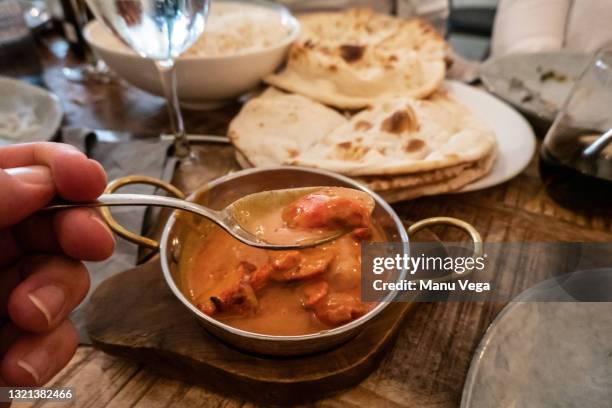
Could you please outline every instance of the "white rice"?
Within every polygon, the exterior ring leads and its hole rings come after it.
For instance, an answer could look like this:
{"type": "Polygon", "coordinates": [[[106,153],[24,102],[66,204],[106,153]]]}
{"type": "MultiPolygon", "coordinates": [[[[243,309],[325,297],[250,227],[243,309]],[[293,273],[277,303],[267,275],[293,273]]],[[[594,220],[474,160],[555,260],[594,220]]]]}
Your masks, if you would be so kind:
{"type": "Polygon", "coordinates": [[[223,56],[264,49],[281,43],[289,34],[289,28],[283,24],[281,15],[273,10],[244,3],[217,3],[213,1],[205,32],[186,53],[187,56],[223,56]]]}

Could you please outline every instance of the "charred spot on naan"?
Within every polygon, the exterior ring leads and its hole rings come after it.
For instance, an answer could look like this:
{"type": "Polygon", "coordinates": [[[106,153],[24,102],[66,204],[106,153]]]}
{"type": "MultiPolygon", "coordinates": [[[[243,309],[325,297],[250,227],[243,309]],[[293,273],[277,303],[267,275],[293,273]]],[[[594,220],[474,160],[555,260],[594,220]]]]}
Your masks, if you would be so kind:
{"type": "Polygon", "coordinates": [[[303,45],[295,44],[291,49],[289,53],[289,59],[292,60],[296,61],[306,56],[308,50],[306,46],[307,45],[303,45]]]}
{"type": "Polygon", "coordinates": [[[426,142],[420,139],[416,138],[409,140],[404,146],[404,151],[408,153],[415,153],[422,150],[427,146],[426,142]]]}
{"type": "Polygon", "coordinates": [[[410,132],[419,131],[420,126],[417,120],[416,114],[410,106],[406,106],[406,108],[395,112],[381,123],[381,130],[388,133],[399,134],[406,132],[410,132]]]}
{"type": "Polygon", "coordinates": [[[343,60],[349,63],[353,63],[360,60],[363,56],[365,52],[366,48],[365,46],[357,45],[346,44],[340,46],[340,54],[343,60]]]}
{"type": "Polygon", "coordinates": [[[364,120],[359,120],[361,121],[356,122],[354,126],[354,130],[361,131],[365,131],[370,130],[373,126],[373,124],[369,122],[364,120]]]}
{"type": "Polygon", "coordinates": [[[368,152],[371,148],[361,145],[355,144],[349,141],[347,141],[336,144],[335,154],[339,159],[347,161],[358,161],[362,159],[368,152]]]}
{"type": "Polygon", "coordinates": [[[315,48],[315,44],[311,39],[307,39],[304,43],[304,48],[308,49],[312,49],[315,48]]]}

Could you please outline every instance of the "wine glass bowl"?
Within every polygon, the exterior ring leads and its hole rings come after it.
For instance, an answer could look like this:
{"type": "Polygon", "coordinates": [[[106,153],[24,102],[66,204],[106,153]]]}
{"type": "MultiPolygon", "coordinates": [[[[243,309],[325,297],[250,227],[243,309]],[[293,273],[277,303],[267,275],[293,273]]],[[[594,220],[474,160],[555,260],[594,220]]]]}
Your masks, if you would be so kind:
{"type": "Polygon", "coordinates": [[[612,212],[612,195],[608,194],[612,186],[612,118],[609,113],[609,108],[612,104],[612,42],[595,53],[590,63],[576,82],[570,94],[544,139],[540,154],[540,172],[549,195],[562,206],[608,217],[612,212]]]}
{"type": "Polygon", "coordinates": [[[155,60],[169,108],[172,129],[175,136],[175,155],[193,162],[197,159],[191,152],[186,136],[178,100],[175,70],[175,60],[192,45],[204,31],[209,9],[210,0],[87,0],[88,4],[97,18],[125,44],[141,56],[155,60]]]}
{"type": "Polygon", "coordinates": [[[128,46],[143,57],[158,60],[176,59],[191,46],[204,31],[210,0],[88,0],[96,16],[120,38],[128,46]]]}

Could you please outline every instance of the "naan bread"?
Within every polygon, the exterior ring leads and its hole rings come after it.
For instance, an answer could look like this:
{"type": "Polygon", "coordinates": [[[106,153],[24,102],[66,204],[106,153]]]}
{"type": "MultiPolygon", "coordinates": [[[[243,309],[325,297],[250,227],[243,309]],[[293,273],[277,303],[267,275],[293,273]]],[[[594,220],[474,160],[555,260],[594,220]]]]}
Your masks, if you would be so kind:
{"type": "Polygon", "coordinates": [[[349,118],[344,117],[336,111],[302,96],[288,94],[270,89],[260,96],[248,102],[237,117],[230,123],[229,136],[236,147],[254,166],[289,164],[322,168],[353,176],[391,176],[445,169],[452,171],[449,167],[478,161],[491,154],[496,146],[495,136],[489,128],[474,116],[468,108],[458,103],[445,92],[439,92],[426,100],[414,100],[410,98],[398,98],[380,103],[349,118]]]}
{"type": "Polygon", "coordinates": [[[269,87],[262,95],[249,101],[232,121],[229,128],[228,136],[234,145],[253,166],[268,166],[286,163],[311,148],[313,143],[317,143],[319,138],[335,129],[348,121],[345,117],[336,111],[302,96],[284,93],[269,87]]]}
{"type": "Polygon", "coordinates": [[[382,100],[397,96],[426,97],[436,91],[444,80],[448,47],[442,37],[427,22],[417,19],[407,21],[389,16],[377,14],[368,9],[352,9],[342,12],[309,14],[301,17],[301,35],[297,42],[292,46],[286,68],[279,74],[268,76],[265,81],[274,86],[309,97],[320,102],[343,109],[360,109],[382,100]]]}
{"type": "Polygon", "coordinates": [[[411,187],[388,190],[378,192],[386,201],[391,203],[414,199],[423,196],[442,194],[459,190],[465,186],[483,177],[489,173],[495,161],[496,153],[494,152],[482,160],[474,163],[456,176],[449,179],[415,186],[411,187]]]}
{"type": "Polygon", "coordinates": [[[296,156],[290,163],[300,165],[323,168],[352,176],[377,175],[394,175],[428,171],[480,160],[496,148],[496,140],[493,131],[472,114],[469,109],[456,101],[445,92],[439,92],[425,100],[416,100],[409,98],[398,98],[378,104],[353,116],[348,123],[343,124],[319,139],[307,150],[296,156]]]}
{"type": "Polygon", "coordinates": [[[399,175],[389,176],[369,176],[355,177],[355,179],[373,190],[379,191],[392,190],[403,188],[410,188],[428,184],[441,182],[452,179],[460,174],[465,170],[475,166],[476,162],[469,162],[436,170],[399,175]]]}

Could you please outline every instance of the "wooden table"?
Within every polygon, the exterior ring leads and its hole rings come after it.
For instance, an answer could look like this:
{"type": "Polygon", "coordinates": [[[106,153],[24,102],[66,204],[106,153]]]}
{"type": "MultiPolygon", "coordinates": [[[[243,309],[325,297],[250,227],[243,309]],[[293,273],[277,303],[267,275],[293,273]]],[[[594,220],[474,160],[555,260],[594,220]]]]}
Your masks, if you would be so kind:
{"type": "MultiPolygon", "coordinates": [[[[426,407],[453,407],[458,405],[472,354],[486,329],[504,305],[487,303],[422,303],[406,320],[395,344],[376,371],[358,386],[337,396],[317,402],[315,406],[333,407],[342,406],[358,407],[387,406],[426,407]]],[[[417,219],[438,215],[445,215],[461,218],[475,225],[487,242],[577,242],[612,242],[612,220],[569,211],[558,206],[546,195],[537,170],[537,158],[534,158],[527,170],[511,181],[497,187],[473,193],[422,198],[393,206],[403,219],[417,219]]],[[[135,406],[145,407],[188,406],[252,406],[251,403],[158,376],[130,362],[107,355],[91,347],[81,346],[69,365],[48,385],[54,387],[74,387],[78,399],[73,405],[78,407],[135,406]]],[[[167,113],[162,99],[151,96],[124,83],[87,86],[67,83],[60,74],[66,51],[65,43],[49,37],[40,47],[45,61],[45,79],[50,89],[60,97],[66,109],[65,125],[154,133],[168,129],[167,113]]],[[[229,119],[237,112],[238,106],[231,106],[222,110],[209,112],[185,112],[187,130],[191,132],[223,134],[229,119]]],[[[442,239],[452,241],[462,239],[459,231],[441,228],[436,231],[442,239]]]]}

